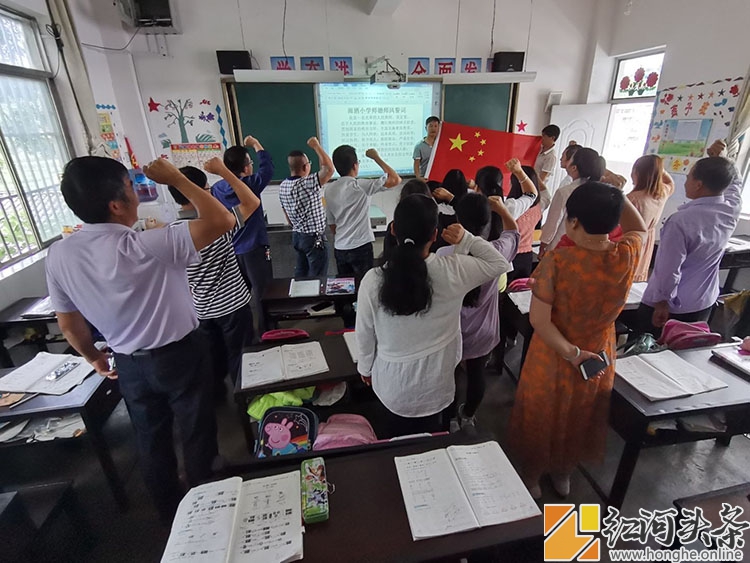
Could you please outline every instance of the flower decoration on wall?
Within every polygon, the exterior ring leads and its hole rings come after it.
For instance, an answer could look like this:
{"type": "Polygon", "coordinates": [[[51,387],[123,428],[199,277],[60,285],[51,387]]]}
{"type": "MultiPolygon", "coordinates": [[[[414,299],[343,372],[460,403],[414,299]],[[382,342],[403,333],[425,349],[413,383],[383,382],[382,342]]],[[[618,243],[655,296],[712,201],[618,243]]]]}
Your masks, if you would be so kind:
{"type": "Polygon", "coordinates": [[[655,89],[658,83],[659,75],[657,72],[651,72],[647,75],[643,67],[639,67],[635,72],[632,78],[629,76],[624,76],[621,80],[619,86],[621,92],[632,96],[636,94],[640,96],[655,89]]]}

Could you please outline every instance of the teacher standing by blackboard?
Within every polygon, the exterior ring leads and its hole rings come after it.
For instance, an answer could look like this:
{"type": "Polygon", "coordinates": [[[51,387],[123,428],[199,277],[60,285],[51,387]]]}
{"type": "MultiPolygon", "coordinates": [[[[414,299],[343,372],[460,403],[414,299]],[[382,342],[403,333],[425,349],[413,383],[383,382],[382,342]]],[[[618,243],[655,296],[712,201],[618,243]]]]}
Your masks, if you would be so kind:
{"type": "Polygon", "coordinates": [[[425,126],[428,135],[422,139],[415,147],[413,156],[414,162],[414,173],[417,178],[424,179],[429,162],[433,146],[435,142],[440,126],[440,119],[436,116],[431,116],[427,118],[425,126]]]}

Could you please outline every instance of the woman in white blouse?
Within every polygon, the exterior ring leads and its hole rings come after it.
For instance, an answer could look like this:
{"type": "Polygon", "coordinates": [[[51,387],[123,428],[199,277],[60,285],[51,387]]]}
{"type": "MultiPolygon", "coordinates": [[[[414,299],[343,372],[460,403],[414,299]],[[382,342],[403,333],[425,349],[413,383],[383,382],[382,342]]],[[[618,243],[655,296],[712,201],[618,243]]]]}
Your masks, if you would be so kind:
{"type": "Polygon", "coordinates": [[[398,242],[384,266],[369,271],[362,280],[358,293],[356,335],[359,352],[358,370],[365,382],[372,385],[374,391],[389,412],[388,433],[394,435],[439,431],[443,425],[441,412],[452,403],[455,393],[454,371],[461,358],[462,344],[460,326],[460,312],[464,295],[471,289],[508,271],[511,265],[488,242],[465,231],[459,223],[443,229],[442,236],[448,244],[456,245],[454,255],[438,257],[428,251],[437,237],[438,208],[434,200],[423,195],[412,195],[402,200],[395,209],[392,231],[398,242]]]}

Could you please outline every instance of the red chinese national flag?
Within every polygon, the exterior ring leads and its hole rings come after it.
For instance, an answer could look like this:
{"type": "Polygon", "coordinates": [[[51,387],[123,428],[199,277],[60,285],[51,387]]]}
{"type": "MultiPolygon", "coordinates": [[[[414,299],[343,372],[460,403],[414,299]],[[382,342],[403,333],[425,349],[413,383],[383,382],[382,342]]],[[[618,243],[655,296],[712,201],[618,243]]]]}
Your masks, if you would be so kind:
{"type": "MultiPolygon", "coordinates": [[[[541,146],[541,137],[504,132],[451,123],[443,122],[433,148],[426,175],[429,180],[442,181],[446,173],[452,169],[460,169],[468,179],[473,179],[480,168],[490,165],[498,166],[506,176],[508,172],[504,165],[507,161],[514,157],[519,159],[522,165],[533,166],[541,146]]],[[[506,192],[511,184],[507,183],[506,192]]]]}

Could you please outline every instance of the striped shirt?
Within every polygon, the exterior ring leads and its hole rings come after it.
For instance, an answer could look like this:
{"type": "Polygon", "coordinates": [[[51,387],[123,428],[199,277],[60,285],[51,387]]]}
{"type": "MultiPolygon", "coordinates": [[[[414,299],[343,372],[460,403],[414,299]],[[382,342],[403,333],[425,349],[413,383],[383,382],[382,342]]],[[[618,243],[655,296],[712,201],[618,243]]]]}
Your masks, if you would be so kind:
{"type": "Polygon", "coordinates": [[[229,314],[248,304],[250,300],[250,292],[241,274],[232,243],[233,237],[244,224],[238,220],[233,228],[200,251],[201,262],[187,266],[188,281],[197,315],[199,320],[218,318],[229,314]]]}
{"type": "Polygon", "coordinates": [[[326,215],[322,203],[321,186],[319,180],[318,173],[314,173],[306,177],[289,177],[281,182],[279,190],[280,202],[290,221],[294,232],[306,234],[324,234],[326,227],[326,215]]]}

